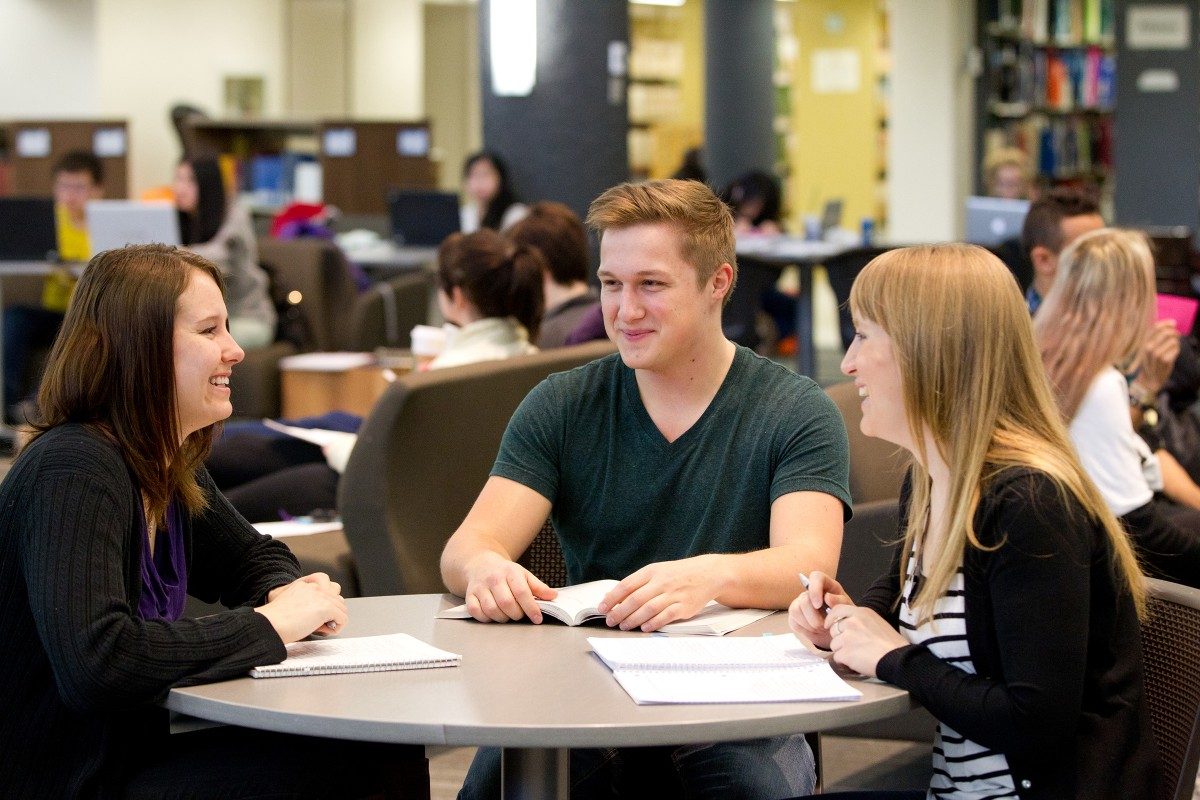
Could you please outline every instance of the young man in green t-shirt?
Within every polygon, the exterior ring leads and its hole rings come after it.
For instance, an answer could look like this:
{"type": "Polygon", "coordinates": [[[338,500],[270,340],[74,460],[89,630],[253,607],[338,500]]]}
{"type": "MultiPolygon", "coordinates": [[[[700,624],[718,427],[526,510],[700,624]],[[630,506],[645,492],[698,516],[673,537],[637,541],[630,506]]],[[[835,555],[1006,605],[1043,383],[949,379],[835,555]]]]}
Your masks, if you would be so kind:
{"type": "MultiPolygon", "coordinates": [[[[550,599],[557,593],[515,562],[550,516],[560,539],[572,583],[606,577],[621,581],[602,603],[610,626],[648,631],[694,616],[710,599],[735,607],[786,608],[799,589],[797,571],[836,570],[844,517],[848,515],[848,448],[840,414],[816,384],[731,343],[721,332],[721,310],[736,280],[733,225],[729,211],[703,183],[671,180],[617,186],[593,202],[588,222],[601,233],[601,298],[606,329],[620,353],[547,379],[529,394],[509,424],[492,474],[466,519],[448,542],[440,563],[447,588],[465,597],[471,614],[480,621],[542,620],[534,599],[550,599]]],[[[784,798],[812,790],[812,758],[801,736],[679,748],[661,763],[675,763],[675,779],[693,796],[784,798]]],[[[484,797],[494,793],[498,779],[494,753],[484,753],[473,766],[461,797],[484,797]]],[[[589,751],[572,755],[573,780],[611,759],[619,765],[619,753],[589,751]]],[[[584,796],[592,787],[575,785],[575,796],[584,796]]]]}

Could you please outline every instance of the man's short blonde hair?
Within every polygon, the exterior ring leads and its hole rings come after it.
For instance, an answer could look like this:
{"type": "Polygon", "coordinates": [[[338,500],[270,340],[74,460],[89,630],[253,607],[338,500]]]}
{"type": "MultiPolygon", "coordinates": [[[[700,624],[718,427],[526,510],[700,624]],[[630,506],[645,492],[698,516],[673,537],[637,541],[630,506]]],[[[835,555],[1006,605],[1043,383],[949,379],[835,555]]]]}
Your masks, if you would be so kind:
{"type": "Polygon", "coordinates": [[[737,274],[733,220],[730,210],[704,183],[688,180],[665,179],[645,182],[627,182],[611,188],[603,193],[591,204],[586,223],[601,235],[609,229],[622,229],[641,224],[666,224],[678,230],[682,258],[696,270],[698,286],[703,287],[721,265],[728,262],[733,269],[733,281],[725,298],[726,303],[732,293],[737,274]]]}

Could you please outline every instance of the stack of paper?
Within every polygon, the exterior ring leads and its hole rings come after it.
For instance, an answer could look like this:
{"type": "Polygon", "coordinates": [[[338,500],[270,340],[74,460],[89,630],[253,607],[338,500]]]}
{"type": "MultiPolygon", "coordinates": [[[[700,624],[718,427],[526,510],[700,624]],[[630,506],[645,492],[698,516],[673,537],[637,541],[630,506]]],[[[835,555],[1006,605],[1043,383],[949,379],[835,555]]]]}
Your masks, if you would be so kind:
{"type": "Polygon", "coordinates": [[[790,702],[794,701],[844,701],[860,699],[861,693],[842,680],[822,657],[811,653],[790,635],[762,637],[738,637],[723,639],[592,637],[587,640],[594,651],[613,671],[614,677],[637,704],[790,702]]]}

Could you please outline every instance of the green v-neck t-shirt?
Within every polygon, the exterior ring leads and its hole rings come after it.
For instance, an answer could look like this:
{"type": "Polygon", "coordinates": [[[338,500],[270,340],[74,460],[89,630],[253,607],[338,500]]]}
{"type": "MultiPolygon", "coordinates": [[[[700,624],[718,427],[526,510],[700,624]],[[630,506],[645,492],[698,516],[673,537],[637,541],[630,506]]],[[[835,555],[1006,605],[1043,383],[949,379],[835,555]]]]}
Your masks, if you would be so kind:
{"type": "Polygon", "coordinates": [[[516,481],[545,496],[552,504],[551,519],[559,535],[571,584],[604,578],[621,579],[647,564],[713,553],[742,553],[769,546],[771,504],[782,495],[802,491],[824,492],[842,501],[846,520],[850,515],[848,440],[840,412],[816,383],[739,345],[722,385],[698,421],[674,442],[667,442],[644,407],[633,370],[625,366],[618,353],[543,380],[522,402],[507,427],[491,474],[516,481]]]}

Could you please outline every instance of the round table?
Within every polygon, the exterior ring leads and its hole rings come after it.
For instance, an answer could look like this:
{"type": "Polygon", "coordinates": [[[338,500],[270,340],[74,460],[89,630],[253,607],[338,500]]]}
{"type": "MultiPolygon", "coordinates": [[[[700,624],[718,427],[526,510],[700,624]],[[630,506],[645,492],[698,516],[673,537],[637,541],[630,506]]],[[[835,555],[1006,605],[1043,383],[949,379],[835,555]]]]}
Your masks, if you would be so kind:
{"type": "MultiPolygon", "coordinates": [[[[437,620],[436,612],[462,601],[449,594],[348,599],[350,615],[347,637],[402,632],[463,656],[459,667],[325,676],[237,680],[173,689],[165,702],[168,709],[213,721],[253,728],[342,739],[449,746],[497,746],[503,748],[505,796],[566,797],[568,750],[575,747],[650,746],[747,739],[830,729],[902,714],[914,706],[908,692],[870,680],[853,680],[863,699],[850,702],[672,705],[637,706],[588,647],[587,636],[645,636],[594,626],[572,628],[552,623],[481,624],[470,620],[437,620]]],[[[778,613],[731,634],[751,636],[787,632],[786,615],[778,613]]]]}

